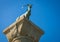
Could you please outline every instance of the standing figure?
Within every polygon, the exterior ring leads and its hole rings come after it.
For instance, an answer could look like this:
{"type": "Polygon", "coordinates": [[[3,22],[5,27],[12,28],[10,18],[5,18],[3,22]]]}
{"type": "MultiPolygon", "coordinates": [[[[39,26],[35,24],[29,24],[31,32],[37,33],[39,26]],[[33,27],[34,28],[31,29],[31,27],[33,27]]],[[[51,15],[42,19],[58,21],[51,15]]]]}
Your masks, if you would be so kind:
{"type": "Polygon", "coordinates": [[[27,4],[28,8],[26,12],[17,18],[16,20],[20,20],[19,19],[24,16],[25,18],[29,19],[30,15],[31,15],[31,11],[32,5],[31,4],[27,4]]]}

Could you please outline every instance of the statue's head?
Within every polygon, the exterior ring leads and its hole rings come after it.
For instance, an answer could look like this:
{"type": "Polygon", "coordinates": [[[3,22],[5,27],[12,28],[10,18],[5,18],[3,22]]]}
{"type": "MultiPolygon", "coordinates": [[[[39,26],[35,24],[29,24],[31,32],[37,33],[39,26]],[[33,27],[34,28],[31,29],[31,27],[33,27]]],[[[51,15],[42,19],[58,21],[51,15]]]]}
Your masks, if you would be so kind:
{"type": "Polygon", "coordinates": [[[27,4],[28,7],[32,8],[32,5],[31,4],[27,4]]]}

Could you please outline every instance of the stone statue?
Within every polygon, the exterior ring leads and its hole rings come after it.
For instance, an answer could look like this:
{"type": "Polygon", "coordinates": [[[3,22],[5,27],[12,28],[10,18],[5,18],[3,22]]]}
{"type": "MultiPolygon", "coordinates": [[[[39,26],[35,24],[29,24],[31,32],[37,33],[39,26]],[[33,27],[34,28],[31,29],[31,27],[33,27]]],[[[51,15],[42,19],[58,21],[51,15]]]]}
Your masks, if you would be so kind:
{"type": "Polygon", "coordinates": [[[27,12],[25,13],[25,17],[29,19],[30,14],[31,16],[31,11],[32,5],[31,4],[27,4],[28,8],[27,12]]]}
{"type": "Polygon", "coordinates": [[[31,11],[32,5],[31,4],[27,4],[28,8],[26,12],[17,18],[16,20],[17,20],[21,19],[19,18],[23,16],[28,19],[29,19],[30,15],[31,15],[31,11]]]}

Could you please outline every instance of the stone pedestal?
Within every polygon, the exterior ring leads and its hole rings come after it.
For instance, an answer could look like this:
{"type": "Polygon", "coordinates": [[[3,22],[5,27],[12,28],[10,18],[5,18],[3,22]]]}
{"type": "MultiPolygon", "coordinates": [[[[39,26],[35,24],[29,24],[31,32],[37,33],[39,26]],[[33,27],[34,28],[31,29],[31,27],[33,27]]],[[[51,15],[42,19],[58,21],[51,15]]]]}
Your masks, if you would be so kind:
{"type": "Polygon", "coordinates": [[[15,22],[8,27],[3,31],[6,36],[8,40],[8,42],[38,42],[40,38],[43,34],[44,32],[37,26],[31,21],[23,16],[21,17],[20,18],[20,19],[15,21],[15,22]]]}

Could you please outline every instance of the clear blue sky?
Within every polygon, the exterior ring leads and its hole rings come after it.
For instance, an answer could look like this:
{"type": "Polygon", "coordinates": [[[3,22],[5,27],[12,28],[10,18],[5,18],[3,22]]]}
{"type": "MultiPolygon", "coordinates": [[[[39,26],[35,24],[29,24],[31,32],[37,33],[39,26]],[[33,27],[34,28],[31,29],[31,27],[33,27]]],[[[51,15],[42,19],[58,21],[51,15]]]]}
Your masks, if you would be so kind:
{"type": "Polygon", "coordinates": [[[15,21],[18,16],[19,16],[26,11],[26,7],[25,6],[22,10],[22,5],[26,5],[28,3],[32,4],[32,10],[30,18],[31,22],[32,21],[38,26],[45,32],[43,36],[41,38],[39,42],[60,42],[60,26],[59,28],[60,24],[60,1],[58,0],[0,0],[0,42],[8,42],[6,37],[3,33],[3,30],[15,21]]]}

